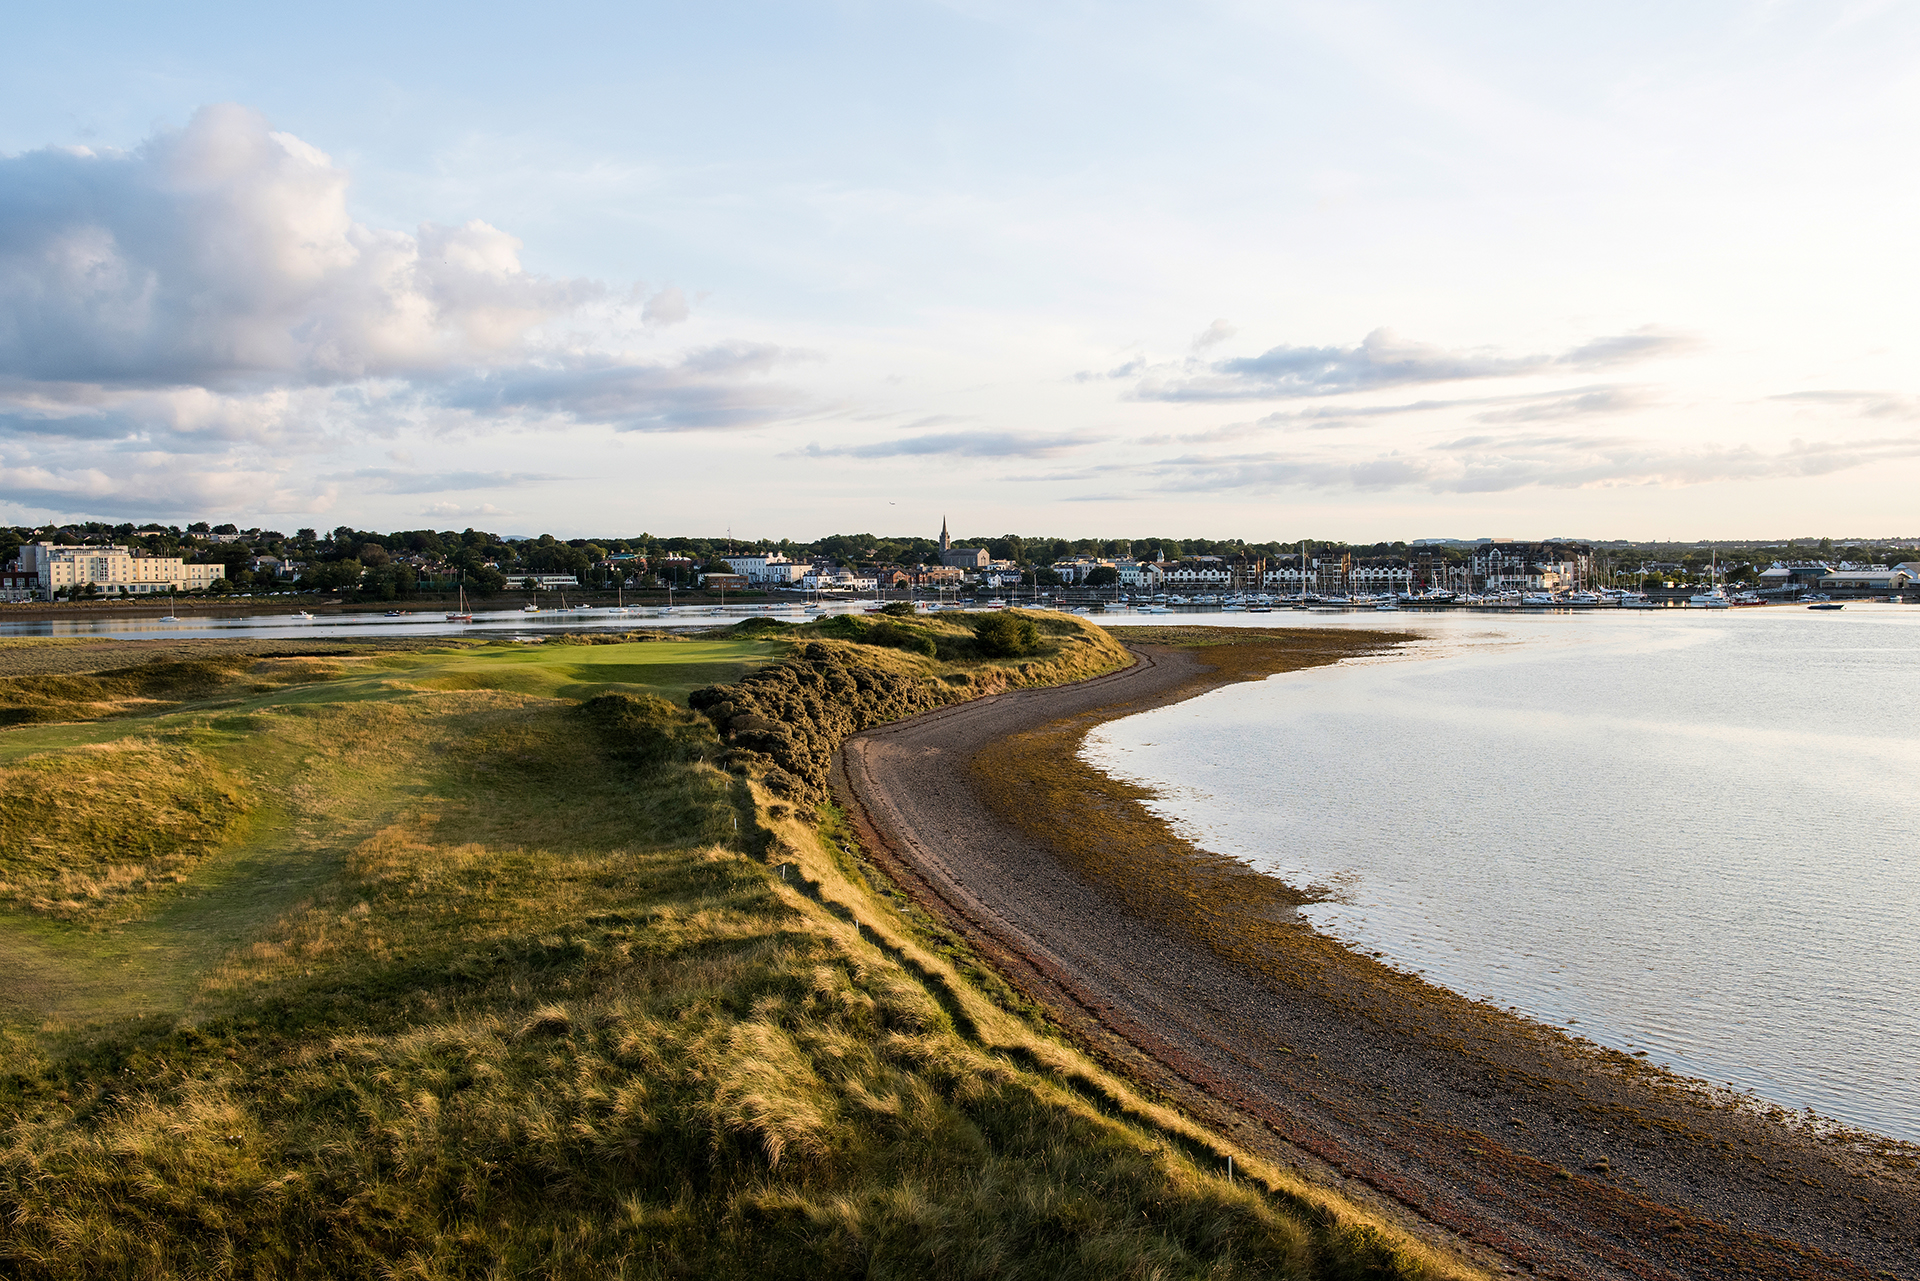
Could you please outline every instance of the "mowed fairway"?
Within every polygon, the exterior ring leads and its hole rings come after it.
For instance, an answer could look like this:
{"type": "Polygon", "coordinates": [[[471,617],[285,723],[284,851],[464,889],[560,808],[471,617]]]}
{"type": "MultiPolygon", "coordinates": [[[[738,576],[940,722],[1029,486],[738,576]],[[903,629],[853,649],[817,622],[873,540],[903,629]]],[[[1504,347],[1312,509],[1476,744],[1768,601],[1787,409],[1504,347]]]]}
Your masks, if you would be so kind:
{"type": "Polygon", "coordinates": [[[0,735],[0,972],[0,1021],[66,1023],[173,1013],[186,1009],[211,966],[342,873],[348,852],[412,803],[455,787],[450,767],[469,783],[494,771],[465,760],[490,718],[571,704],[606,692],[646,693],[679,702],[700,685],[731,680],[782,651],[778,641],[727,639],[588,645],[504,645],[432,652],[307,659],[264,659],[210,697],[158,715],[18,727],[0,735]]]}

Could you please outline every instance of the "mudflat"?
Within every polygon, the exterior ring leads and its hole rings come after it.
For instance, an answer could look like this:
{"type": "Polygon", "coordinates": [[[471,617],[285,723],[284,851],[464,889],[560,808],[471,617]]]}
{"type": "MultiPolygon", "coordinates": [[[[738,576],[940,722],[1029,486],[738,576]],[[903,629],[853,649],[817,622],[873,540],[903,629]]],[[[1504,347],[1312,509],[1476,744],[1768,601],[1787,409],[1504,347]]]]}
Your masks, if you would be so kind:
{"type": "Polygon", "coordinates": [[[1484,1261],[1537,1275],[1605,1278],[1920,1276],[1920,1188],[1914,1148],[1711,1092],[1626,1056],[1441,989],[1318,935],[1291,909],[1313,895],[1187,845],[1072,754],[1092,725],[1266,672],[1333,661],[1366,646],[1310,633],[1272,634],[1264,667],[1240,644],[1212,649],[1134,643],[1135,666],[1079,685],[1009,692],[870,730],[846,742],[834,781],[864,843],[901,886],[958,929],[1079,1041],[1235,1139],[1453,1240],[1484,1261]]]}

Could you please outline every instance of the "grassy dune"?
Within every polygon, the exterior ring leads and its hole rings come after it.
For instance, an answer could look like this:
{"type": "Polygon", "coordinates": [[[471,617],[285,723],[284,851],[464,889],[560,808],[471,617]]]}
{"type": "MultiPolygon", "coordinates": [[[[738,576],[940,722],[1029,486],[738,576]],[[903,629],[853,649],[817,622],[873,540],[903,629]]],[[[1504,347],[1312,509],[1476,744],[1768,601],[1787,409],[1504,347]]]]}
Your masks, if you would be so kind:
{"type": "MultiPolygon", "coordinates": [[[[1224,1179],[1225,1146],[1057,1042],[962,948],[873,882],[834,819],[775,802],[752,774],[715,767],[726,749],[709,721],[679,705],[692,688],[779,658],[786,635],[333,657],[298,682],[223,680],[208,698],[89,724],[32,724],[0,734],[0,770],[65,780],[84,805],[36,844],[46,790],[0,800],[0,875],[23,888],[0,910],[0,961],[15,977],[0,1026],[0,1269],[20,1277],[185,1276],[1443,1276],[1460,1270],[1331,1197],[1241,1155],[1239,1180],[1224,1179]],[[138,803],[115,808],[99,795],[120,763],[142,779],[138,803]]],[[[951,658],[830,638],[882,669],[988,688],[1111,661],[1103,637],[1058,632],[1025,658],[951,658]]]]}

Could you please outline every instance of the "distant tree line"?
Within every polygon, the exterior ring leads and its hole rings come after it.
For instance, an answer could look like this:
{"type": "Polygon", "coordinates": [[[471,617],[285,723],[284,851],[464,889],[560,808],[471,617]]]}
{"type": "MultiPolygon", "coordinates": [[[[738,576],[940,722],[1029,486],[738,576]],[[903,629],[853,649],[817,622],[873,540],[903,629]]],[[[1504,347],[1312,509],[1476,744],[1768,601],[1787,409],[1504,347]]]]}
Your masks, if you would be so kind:
{"type": "MultiPolygon", "coordinates": [[[[779,553],[799,561],[821,559],[848,566],[937,563],[938,543],[930,537],[840,533],[809,541],[650,535],[563,539],[548,534],[523,539],[475,529],[373,531],[342,525],[330,531],[249,529],[200,521],[185,526],[88,522],[43,529],[0,527],[0,564],[16,558],[20,544],[38,538],[66,544],[117,542],[148,553],[226,566],[215,591],[317,589],[388,602],[458,582],[477,595],[497,594],[536,574],[571,574],[588,587],[691,585],[701,573],[725,571],[725,556],[779,553]],[[271,571],[255,573],[248,565],[263,555],[306,566],[295,584],[271,571]]],[[[1057,582],[1048,565],[1076,557],[1176,560],[1188,557],[1267,558],[1293,554],[1304,540],[1312,552],[1347,552],[1357,559],[1425,553],[1458,563],[1472,555],[1472,546],[1411,547],[1400,540],[1358,544],[1333,539],[1251,541],[1197,537],[1068,538],[1010,533],[958,538],[955,545],[984,547],[992,558],[1024,567],[1026,582],[1057,582]]],[[[1614,543],[1595,546],[1610,573],[1623,578],[1699,581],[1716,559],[1724,581],[1750,581],[1775,560],[1818,560],[1891,565],[1920,558],[1915,549],[1894,544],[1841,544],[1828,537],[1775,542],[1614,543]]],[[[1118,576],[1096,570],[1093,586],[1118,576]]]]}

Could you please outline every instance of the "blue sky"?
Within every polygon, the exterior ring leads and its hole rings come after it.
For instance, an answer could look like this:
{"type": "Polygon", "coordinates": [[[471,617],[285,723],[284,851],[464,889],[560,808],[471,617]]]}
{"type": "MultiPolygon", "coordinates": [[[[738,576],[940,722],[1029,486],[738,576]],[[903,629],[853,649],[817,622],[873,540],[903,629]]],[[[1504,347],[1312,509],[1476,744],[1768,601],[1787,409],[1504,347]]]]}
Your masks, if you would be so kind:
{"type": "Polygon", "coordinates": [[[1920,23],[1909,5],[1021,5],[337,6],[308,14],[219,5],[10,13],[0,81],[0,519],[198,517],[275,525],[462,526],[554,533],[725,530],[748,536],[918,530],[948,512],[959,529],[1361,538],[1454,535],[1677,537],[1911,533],[1920,450],[1913,246],[1920,23]]]}

